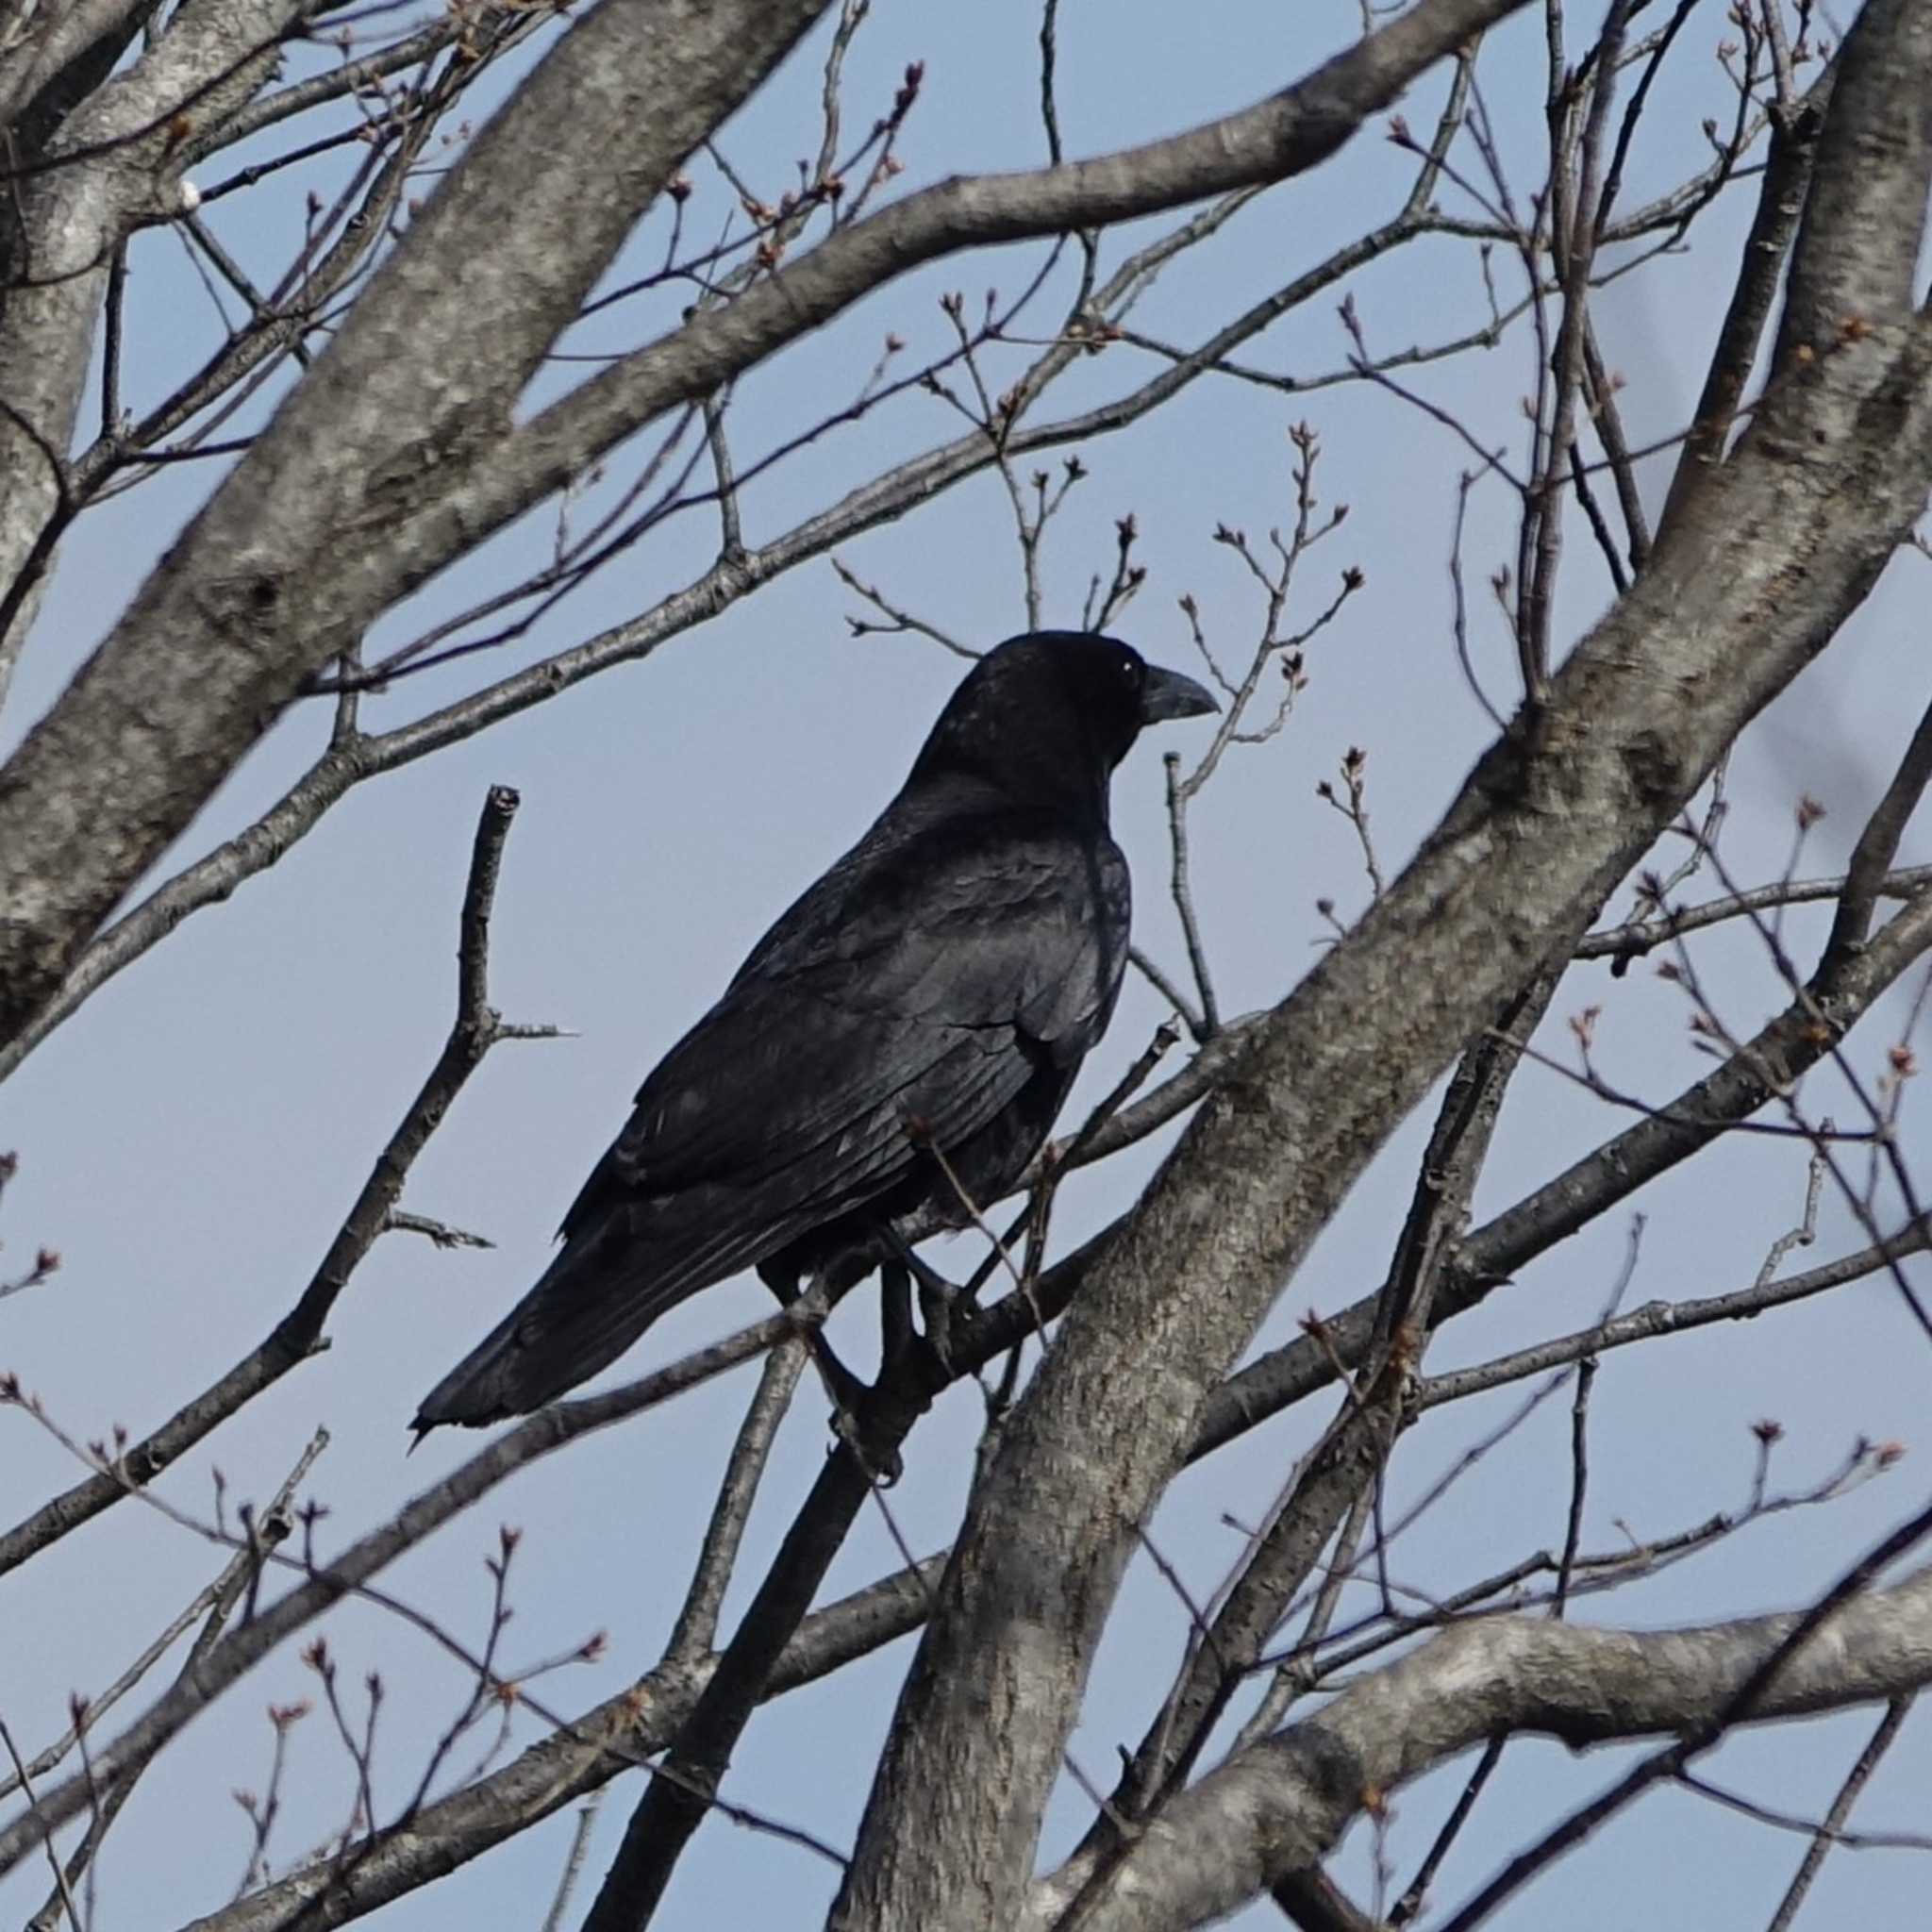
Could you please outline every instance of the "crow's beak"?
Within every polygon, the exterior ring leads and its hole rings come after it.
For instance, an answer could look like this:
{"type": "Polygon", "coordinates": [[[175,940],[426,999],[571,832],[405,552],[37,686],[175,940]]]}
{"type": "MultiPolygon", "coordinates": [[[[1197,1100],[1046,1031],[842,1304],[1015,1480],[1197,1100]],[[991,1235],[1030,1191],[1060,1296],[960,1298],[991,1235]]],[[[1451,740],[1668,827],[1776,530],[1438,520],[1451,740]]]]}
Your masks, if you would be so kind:
{"type": "Polygon", "coordinates": [[[1142,724],[1216,712],[1221,708],[1212,694],[1197,681],[1176,672],[1150,665],[1146,671],[1141,691],[1141,717],[1142,724]]]}

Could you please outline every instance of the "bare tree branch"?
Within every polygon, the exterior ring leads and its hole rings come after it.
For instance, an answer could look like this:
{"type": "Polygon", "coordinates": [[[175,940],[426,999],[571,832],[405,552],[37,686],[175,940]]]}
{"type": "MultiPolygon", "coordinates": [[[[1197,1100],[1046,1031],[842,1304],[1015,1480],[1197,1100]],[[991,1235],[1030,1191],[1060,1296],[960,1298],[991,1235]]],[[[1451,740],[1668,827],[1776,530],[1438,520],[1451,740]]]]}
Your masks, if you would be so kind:
{"type": "MultiPolygon", "coordinates": [[[[0,862],[0,1031],[9,1035],[52,991],[71,951],[181,826],[290,697],[303,674],[342,652],[387,600],[445,559],[378,540],[427,477],[484,446],[500,446],[515,396],[643,209],[689,151],[758,84],[821,10],[824,0],[743,0],[714,7],[659,0],[654,5],[602,5],[563,40],[471,146],[324,357],[219,491],[83,675],[9,761],[0,805],[6,859],[0,862]],[[185,643],[135,666],[120,642],[156,624],[185,643]],[[544,167],[558,125],[569,123],[582,145],[579,168],[544,167]],[[104,786],[122,802],[110,827],[82,803],[104,786]],[[438,343],[429,361],[397,352],[408,339],[438,343]]],[[[65,331],[85,344],[88,332],[71,316],[65,331]]]]}
{"type": "Polygon", "coordinates": [[[1784,265],[1807,196],[1815,155],[1837,71],[1834,64],[1793,108],[1774,108],[1770,158],[1760,184],[1757,208],[1742,252],[1737,283],[1659,522],[1668,526],[1705,471],[1722,458],[1780,282],[1784,265]]]}
{"type": "Polygon", "coordinates": [[[1876,905],[1907,824],[1932,778],[1932,707],[1928,708],[1920,721],[1901,762],[1882,799],[1866,824],[1854,849],[1843,891],[1824,951],[1828,958],[1865,943],[1876,905]]]}
{"type": "Polygon", "coordinates": [[[1893,1698],[1843,1783],[1770,1923],[1768,1932],[1785,1932],[1795,1918],[1824,1858],[1840,1835],[1846,1820],[1875,1768],[1893,1743],[1915,1700],[1910,1695],[1893,1698]]]}
{"type": "MultiPolygon", "coordinates": [[[[0,1044],[0,1079],[96,991],[194,912],[226,898],[238,885],[281,858],[352,787],[465,739],[616,665],[640,659],[670,638],[708,619],[787,571],[981,471],[996,459],[987,437],[976,431],[903,462],[779,537],[737,557],[726,557],[653,609],[388,733],[341,738],[255,824],[161,886],[83,949],[42,1010],[0,1044]]],[[[1398,217],[1343,247],[1234,319],[1174,365],[1126,394],[1058,422],[1019,430],[1006,443],[1014,458],[1111,433],[1161,407],[1218,361],[1224,352],[1381,254],[1429,230],[1425,191],[1454,122],[1447,111],[1431,158],[1398,217]]],[[[1232,193],[1132,257],[1091,298],[1098,311],[1125,307],[1166,261],[1213,232],[1257,191],[1232,193]]],[[[1079,344],[1070,337],[1052,345],[1016,388],[1030,400],[1076,362],[1079,344]]],[[[251,353],[244,337],[235,354],[251,353]]]]}
{"type": "Polygon", "coordinates": [[[445,1046],[375,1164],[315,1274],[292,1308],[267,1337],[215,1382],[117,1457],[113,1471],[93,1475],[55,1498],[0,1537],[0,1575],[11,1570],[147,1483],[264,1390],[326,1345],[323,1328],[336,1301],[376,1240],[389,1227],[411,1166],[484,1057],[505,1034],[500,1018],[488,1003],[487,977],[489,922],[503,846],[520,798],[511,788],[497,785],[486,797],[475,839],[460,920],[457,1013],[445,1046]]]}
{"type": "Polygon", "coordinates": [[[666,1774],[653,1778],[630,1821],[616,1857],[585,1921],[585,1932],[619,1932],[649,1921],[688,1840],[700,1824],[738,1742],[828,1568],[881,1472],[896,1468],[899,1447],[909,1430],[951,1375],[927,1344],[881,1369],[880,1378],[819,1476],[665,1762],[666,1774]]]}
{"type": "MultiPolygon", "coordinates": [[[[0,265],[11,283],[0,324],[0,464],[12,485],[0,498],[0,700],[4,700],[15,658],[39,602],[44,572],[69,510],[65,463],[89,364],[94,319],[118,245],[134,227],[178,211],[177,161],[167,138],[168,117],[188,98],[209,122],[224,121],[260,85],[279,32],[300,12],[298,0],[237,0],[234,5],[178,15],[117,86],[100,89],[60,123],[42,170],[9,181],[0,206],[0,265]]],[[[94,2],[42,35],[32,58],[0,84],[16,102],[29,97],[90,47],[106,46],[110,63],[142,8],[94,2]]],[[[18,141],[8,142],[8,160],[19,158],[18,141]]]]}
{"type": "MultiPolygon", "coordinates": [[[[1115,1870],[1100,1920],[1112,1932],[1174,1932],[1230,1912],[1271,1884],[1274,1874],[1315,1864],[1360,1811],[1365,1791],[1387,1792],[1499,1731],[1544,1733],[1576,1748],[1707,1724],[1720,1717],[1802,1622],[1790,1614],[1676,1631],[1632,1633],[1517,1618],[1491,1619],[1449,1630],[1389,1669],[1355,1681],[1317,1714],[1254,1746],[1177,1796],[1115,1870]]],[[[1932,1674],[1932,1572],[1923,1570],[1894,1589],[1876,1591],[1838,1609],[1829,1625],[1787,1660],[1749,1714],[1753,1722],[1895,1697],[1917,1690],[1932,1674]]],[[[1026,1906],[1025,1925],[1056,1925],[1077,1873],[1071,1871],[1043,1880],[1026,1906]]]]}
{"type": "MultiPolygon", "coordinates": [[[[605,1782],[677,1736],[712,1668],[710,1661],[669,1658],[638,1684],[601,1704],[491,1776],[395,1823],[347,1866],[307,1868],[197,1924],[198,1932],[265,1932],[295,1924],[320,1893],[328,1893],[339,1924],[433,1879],[605,1782]]],[[[765,1345],[788,1326],[776,1318],[627,1389],[561,1407],[514,1432],[421,1498],[408,1538],[383,1532],[372,1563],[353,1550],[327,1574],[366,1575],[518,1467],[581,1433],[650,1405],[765,1345]]],[[[1419,1405],[1431,1407],[1594,1353],[1705,1322],[1740,1317],[1869,1274],[1886,1257],[1867,1252],[1794,1277],[1693,1303],[1651,1305],[1574,1338],[1426,1380],[1416,1392],[1419,1405]]],[[[807,1619],[771,1674],[765,1695],[776,1694],[919,1627],[926,1618],[942,1557],[899,1573],[807,1619]]],[[[1519,1570],[1466,1594],[1470,1603],[1485,1602],[1530,1573],[1519,1570]]],[[[978,1359],[991,1353],[987,1337],[974,1336],[978,1359]]],[[[1192,1446],[1196,1457],[1217,1445],[1205,1438],[1192,1446]]],[[[1594,1573],[1598,1558],[1578,1563],[1579,1573],[1594,1573]]],[[[326,1594],[312,1600],[310,1614],[331,1601],[326,1594]]],[[[1915,1243],[1902,1238],[1894,1252],[1907,1253],[1915,1243]]]]}

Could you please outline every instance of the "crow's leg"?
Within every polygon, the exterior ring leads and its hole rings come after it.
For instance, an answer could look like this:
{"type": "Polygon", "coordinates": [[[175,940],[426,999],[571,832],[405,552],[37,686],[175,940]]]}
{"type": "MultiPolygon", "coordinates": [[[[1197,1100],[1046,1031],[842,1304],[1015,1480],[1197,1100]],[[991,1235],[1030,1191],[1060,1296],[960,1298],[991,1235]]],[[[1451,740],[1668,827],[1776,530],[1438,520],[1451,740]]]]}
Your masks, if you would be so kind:
{"type": "Polygon", "coordinates": [[[960,1290],[919,1256],[894,1226],[887,1225],[882,1231],[897,1257],[897,1264],[918,1283],[922,1321],[928,1340],[942,1363],[950,1363],[950,1340],[955,1307],[961,1303],[960,1290]]]}
{"type": "Polygon", "coordinates": [[[882,1382],[908,1361],[913,1343],[909,1270],[902,1260],[888,1260],[881,1263],[881,1354],[879,1377],[882,1382]]]}
{"type": "Polygon", "coordinates": [[[881,1287],[881,1356],[876,1382],[869,1390],[840,1367],[850,1386],[843,1392],[834,1389],[835,1414],[833,1427],[874,1486],[884,1488],[895,1485],[903,1474],[903,1463],[896,1448],[888,1448],[883,1457],[866,1448],[860,1423],[859,1398],[872,1396],[904,1374],[912,1363],[915,1338],[912,1326],[909,1273],[902,1263],[888,1258],[879,1264],[881,1287]]]}

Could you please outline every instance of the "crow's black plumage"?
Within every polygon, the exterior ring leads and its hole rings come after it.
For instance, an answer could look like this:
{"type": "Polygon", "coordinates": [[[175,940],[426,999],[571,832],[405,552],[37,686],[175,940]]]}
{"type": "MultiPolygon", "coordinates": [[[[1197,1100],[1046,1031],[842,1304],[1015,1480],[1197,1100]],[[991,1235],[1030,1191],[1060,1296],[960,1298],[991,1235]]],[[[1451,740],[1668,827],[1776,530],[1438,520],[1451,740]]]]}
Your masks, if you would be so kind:
{"type": "Polygon", "coordinates": [[[1086,1054],[1108,1024],[1125,963],[1130,907],[1127,867],[1108,830],[1108,779],[1144,724],[1215,709],[1207,691],[1110,639],[1080,633],[1034,633],[1008,641],[982,658],[945,707],[899,792],[859,843],[809,889],[761,940],[721,998],[642,1083],[628,1125],[595,1168],[563,1223],[561,1252],[522,1302],[424,1401],[414,1426],[489,1424],[547,1403],[615,1359],[658,1317],[692,1293],[751,1265],[781,1294],[823,1272],[849,1284],[896,1251],[895,1226],[924,1208],[962,1224],[961,1196],[991,1204],[1017,1178],[1042,1142],[1086,1054]]]}

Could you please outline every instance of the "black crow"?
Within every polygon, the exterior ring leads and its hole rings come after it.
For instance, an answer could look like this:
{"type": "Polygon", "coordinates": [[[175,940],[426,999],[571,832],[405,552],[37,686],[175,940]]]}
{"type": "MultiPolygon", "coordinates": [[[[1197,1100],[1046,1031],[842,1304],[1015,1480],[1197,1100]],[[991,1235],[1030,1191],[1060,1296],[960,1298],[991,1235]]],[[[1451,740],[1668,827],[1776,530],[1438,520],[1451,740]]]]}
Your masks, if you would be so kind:
{"type": "Polygon", "coordinates": [[[898,1225],[924,1208],[955,1226],[1004,1194],[1031,1160],[1114,1007],[1126,959],[1131,902],[1127,864],[1109,833],[1108,779],[1144,724],[1218,708],[1204,688],[1099,635],[1047,631],[1013,638],[982,657],[945,707],[900,791],[861,841],[779,918],[712,1008],[643,1081],[628,1125],[595,1168],[561,1225],[562,1250],[521,1303],[423,1401],[414,1427],[490,1424],[542,1406],[611,1362],[675,1304],[750,1265],[785,1299],[804,1277],[828,1275],[842,1289],[905,1248],[898,1225]]]}

